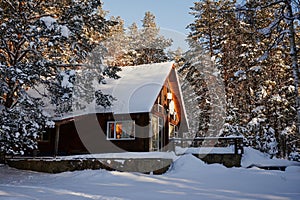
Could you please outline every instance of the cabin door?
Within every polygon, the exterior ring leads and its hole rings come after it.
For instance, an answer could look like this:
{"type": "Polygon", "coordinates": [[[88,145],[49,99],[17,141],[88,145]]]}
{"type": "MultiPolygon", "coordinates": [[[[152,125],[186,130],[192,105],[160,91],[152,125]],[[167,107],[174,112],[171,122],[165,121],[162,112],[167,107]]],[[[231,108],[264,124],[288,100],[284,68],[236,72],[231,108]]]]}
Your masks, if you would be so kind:
{"type": "Polygon", "coordinates": [[[153,151],[160,151],[160,150],[163,146],[163,124],[164,126],[163,118],[159,117],[153,115],[152,118],[152,135],[150,147],[151,147],[150,150],[153,151]]]}

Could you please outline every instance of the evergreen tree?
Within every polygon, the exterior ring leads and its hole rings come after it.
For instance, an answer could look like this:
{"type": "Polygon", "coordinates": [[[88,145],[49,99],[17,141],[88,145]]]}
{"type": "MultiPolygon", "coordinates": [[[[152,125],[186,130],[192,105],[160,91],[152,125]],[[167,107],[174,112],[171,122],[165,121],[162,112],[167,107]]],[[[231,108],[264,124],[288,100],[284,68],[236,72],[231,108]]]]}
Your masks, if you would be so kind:
{"type": "Polygon", "coordinates": [[[185,61],[184,57],[184,53],[182,49],[179,47],[175,50],[169,50],[167,54],[169,60],[173,61],[175,62],[175,66],[178,68],[182,66],[183,65],[185,61]]]}
{"type": "Polygon", "coordinates": [[[275,135],[275,131],[272,127],[268,127],[268,126],[264,128],[264,133],[263,140],[264,138],[262,149],[262,151],[268,153],[271,157],[272,159],[278,152],[277,143],[275,135]]]}
{"type": "MultiPolygon", "coordinates": [[[[251,49],[247,48],[247,52],[254,55],[251,61],[255,70],[251,72],[256,74],[256,78],[251,80],[252,82],[260,80],[256,87],[253,84],[251,98],[255,101],[255,106],[262,107],[263,114],[268,123],[263,126],[266,131],[268,125],[274,130],[274,134],[278,145],[278,155],[282,157],[287,157],[292,148],[292,144],[298,140],[295,133],[289,132],[292,135],[282,134],[287,128],[294,131],[297,129],[292,129],[297,123],[297,113],[298,91],[298,67],[295,60],[298,60],[298,53],[296,45],[296,33],[297,26],[295,22],[297,19],[297,8],[297,1],[250,1],[246,2],[244,6],[238,10],[243,12],[245,25],[244,28],[253,34],[255,40],[252,44],[256,44],[256,53],[251,49]]],[[[257,110],[253,105],[252,109],[257,110]]],[[[254,118],[256,113],[252,113],[254,118]]]]}
{"type": "Polygon", "coordinates": [[[119,22],[119,25],[115,26],[111,32],[111,36],[107,40],[102,43],[104,47],[108,50],[108,52],[104,59],[106,63],[110,66],[127,66],[154,63],[164,62],[168,60],[168,56],[166,50],[172,43],[172,39],[167,39],[159,34],[159,29],[155,22],[155,17],[151,12],[146,12],[143,20],[142,21],[142,27],[140,30],[135,22],[125,30],[123,20],[119,17],[115,20],[119,22]]]}
{"type": "MultiPolygon", "coordinates": [[[[200,103],[201,106],[199,115],[197,118],[206,120],[201,120],[200,127],[207,127],[198,129],[202,136],[216,136],[218,135],[225,117],[224,115],[226,102],[223,96],[225,98],[224,83],[220,81],[219,72],[217,69],[222,69],[221,63],[222,53],[221,51],[222,43],[228,35],[222,31],[224,30],[228,30],[229,25],[227,21],[230,21],[225,14],[229,15],[230,13],[224,12],[230,5],[234,5],[229,1],[221,2],[217,1],[205,0],[203,1],[195,2],[192,8],[191,14],[195,17],[195,21],[188,26],[191,31],[189,35],[190,47],[190,55],[195,55],[199,54],[197,48],[203,48],[201,54],[209,57],[213,64],[205,64],[199,67],[198,70],[203,73],[205,85],[201,85],[206,89],[206,98],[204,98],[204,104],[200,103]],[[200,46],[196,48],[195,46],[200,46]]],[[[196,63],[201,63],[201,58],[196,56],[193,62],[196,63]]],[[[189,62],[190,62],[190,58],[184,58],[189,62]]],[[[198,84],[204,84],[200,80],[198,84]]],[[[195,90],[197,90],[196,86],[195,90]]]]}
{"type": "MultiPolygon", "coordinates": [[[[85,67],[94,69],[98,72],[96,76],[101,83],[105,76],[118,78],[115,74],[117,70],[113,68],[109,69],[102,66],[101,59],[94,59],[90,54],[105,36],[109,30],[115,23],[104,18],[104,13],[101,9],[101,0],[86,1],[68,0],[59,1],[55,0],[47,1],[17,0],[19,1],[6,0],[0,2],[0,110],[1,114],[0,127],[0,152],[7,154],[22,154],[26,151],[36,148],[36,141],[47,125],[54,125],[49,120],[49,116],[43,110],[43,103],[41,97],[50,98],[47,94],[52,93],[51,102],[55,105],[59,105],[62,101],[64,103],[74,97],[67,96],[72,92],[67,91],[65,82],[61,82],[63,73],[71,78],[72,73],[68,68],[81,68],[85,67]],[[38,98],[29,91],[33,91],[39,94],[40,98],[38,98]],[[68,70],[65,73],[64,68],[68,70]],[[61,76],[60,80],[56,79],[61,76]]],[[[98,95],[93,94],[93,98],[97,98],[102,106],[106,106],[111,97],[98,92],[98,95]]],[[[90,96],[81,95],[89,102],[91,101],[90,96]]],[[[69,88],[72,84],[68,84],[69,88]]]]}
{"type": "MultiPolygon", "coordinates": [[[[287,157],[292,150],[292,146],[299,146],[299,137],[295,132],[297,104],[295,105],[297,95],[298,76],[295,72],[295,56],[298,60],[297,42],[299,33],[295,30],[299,29],[297,16],[299,12],[299,1],[249,1],[236,3],[235,1],[216,1],[204,0],[195,3],[191,13],[195,17],[195,21],[188,26],[191,31],[188,37],[198,42],[204,52],[210,55],[214,60],[216,65],[220,71],[226,91],[226,120],[222,132],[224,136],[233,134],[237,135],[242,134],[249,145],[271,154],[283,157],[287,157]]],[[[206,87],[209,85],[207,81],[201,85],[206,87]]],[[[189,49],[195,53],[195,48],[189,49]]],[[[214,108],[212,103],[210,109],[214,108]]]]}
{"type": "Polygon", "coordinates": [[[129,48],[133,50],[137,48],[139,48],[140,43],[141,39],[141,34],[137,24],[135,23],[132,24],[132,25],[128,27],[127,35],[129,39],[129,46],[130,46],[129,48]]]}
{"type": "Polygon", "coordinates": [[[130,41],[128,37],[125,33],[124,22],[119,16],[115,20],[114,16],[111,20],[118,22],[118,24],[111,28],[109,35],[109,36],[106,40],[102,42],[102,45],[106,48],[107,52],[105,55],[105,64],[109,66],[123,66],[128,64],[121,58],[128,52],[130,41]]]}
{"type": "Polygon", "coordinates": [[[181,88],[182,88],[184,103],[185,101],[185,108],[188,114],[187,117],[189,122],[190,134],[189,138],[193,138],[197,136],[205,136],[207,131],[208,131],[209,125],[210,116],[209,112],[211,108],[210,105],[210,99],[207,87],[205,80],[205,75],[202,70],[204,65],[204,60],[208,60],[204,52],[200,45],[195,41],[191,39],[189,42],[190,48],[184,55],[184,64],[180,67],[178,71],[180,75],[182,83],[181,88]]]}
{"type": "Polygon", "coordinates": [[[197,41],[191,39],[189,40],[190,49],[184,56],[185,64],[178,70],[183,77],[182,78],[183,83],[182,86],[183,94],[190,124],[190,131],[193,136],[218,136],[223,125],[225,116],[225,93],[222,80],[219,74],[219,70],[214,66],[210,56],[207,55],[197,41]]]}
{"type": "Polygon", "coordinates": [[[128,33],[128,37],[134,40],[131,45],[131,51],[128,53],[133,56],[133,61],[132,61],[134,65],[164,62],[168,60],[168,58],[165,51],[167,47],[171,46],[173,40],[165,38],[159,34],[159,29],[156,24],[155,20],[155,16],[150,12],[146,12],[144,17],[142,21],[142,28],[138,31],[139,35],[137,37],[137,30],[135,24],[132,25],[130,30],[128,33]]]}

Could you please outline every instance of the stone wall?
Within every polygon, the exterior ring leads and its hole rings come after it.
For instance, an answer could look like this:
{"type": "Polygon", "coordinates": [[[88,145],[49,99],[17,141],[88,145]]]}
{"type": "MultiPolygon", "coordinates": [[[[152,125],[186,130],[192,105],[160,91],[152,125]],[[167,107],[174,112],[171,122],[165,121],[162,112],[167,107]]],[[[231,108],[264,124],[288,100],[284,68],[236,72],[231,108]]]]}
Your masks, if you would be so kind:
{"type": "Polygon", "coordinates": [[[193,154],[193,155],[202,160],[206,163],[209,164],[217,163],[222,164],[227,167],[239,167],[241,166],[241,162],[242,154],[204,154],[206,155],[198,154],[193,154]]]}
{"type": "MultiPolygon", "coordinates": [[[[96,170],[97,169],[103,169],[112,171],[137,172],[146,173],[161,174],[165,173],[169,169],[173,162],[173,159],[153,158],[144,158],[126,159],[122,158],[118,159],[117,158],[103,159],[74,159],[70,160],[48,159],[44,159],[36,158],[34,159],[10,159],[6,160],[8,165],[15,168],[25,170],[29,170],[41,172],[52,173],[59,173],[69,171],[81,170],[90,169],[96,170]]],[[[227,167],[240,167],[242,155],[238,154],[193,154],[195,156],[200,159],[209,164],[216,163],[222,164],[227,167]]]]}
{"type": "Polygon", "coordinates": [[[161,174],[165,173],[169,168],[173,161],[172,159],[151,158],[141,159],[117,159],[87,159],[81,160],[77,159],[71,160],[42,159],[13,159],[7,160],[7,164],[11,167],[19,169],[50,173],[59,173],[67,171],[83,170],[88,169],[104,169],[112,171],[115,170],[119,171],[134,172],[161,174]]]}

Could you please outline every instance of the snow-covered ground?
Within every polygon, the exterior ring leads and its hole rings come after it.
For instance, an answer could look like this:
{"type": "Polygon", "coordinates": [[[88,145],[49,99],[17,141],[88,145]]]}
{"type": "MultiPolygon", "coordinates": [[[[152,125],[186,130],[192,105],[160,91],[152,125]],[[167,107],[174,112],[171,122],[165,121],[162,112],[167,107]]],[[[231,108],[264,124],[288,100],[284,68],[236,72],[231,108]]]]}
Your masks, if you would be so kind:
{"type": "Polygon", "coordinates": [[[165,199],[179,200],[186,199],[268,199],[276,200],[295,199],[300,199],[300,167],[296,163],[277,159],[273,160],[268,159],[265,155],[247,147],[242,162],[242,168],[226,168],[219,164],[214,164],[208,165],[191,155],[184,155],[177,158],[172,167],[165,175],[148,175],[137,173],[116,172],[116,171],[111,172],[103,170],[89,170],[72,172],[68,172],[57,174],[49,174],[12,169],[4,165],[0,166],[0,200],[20,199],[24,200],[29,199],[56,199],[70,199],[74,200],[81,199],[107,199],[111,200],[120,199],[156,199],[154,200],[165,199]],[[253,164],[279,164],[288,166],[285,172],[281,171],[269,171],[256,168],[247,169],[243,168],[253,164]]]}
{"type": "MultiPolygon", "coordinates": [[[[278,158],[269,159],[269,156],[266,154],[264,154],[259,151],[252,148],[246,147],[244,147],[244,152],[241,164],[243,166],[241,167],[260,166],[300,166],[300,162],[285,160],[287,159],[276,159],[278,158]]],[[[299,190],[300,192],[300,188],[299,186],[299,190]]]]}

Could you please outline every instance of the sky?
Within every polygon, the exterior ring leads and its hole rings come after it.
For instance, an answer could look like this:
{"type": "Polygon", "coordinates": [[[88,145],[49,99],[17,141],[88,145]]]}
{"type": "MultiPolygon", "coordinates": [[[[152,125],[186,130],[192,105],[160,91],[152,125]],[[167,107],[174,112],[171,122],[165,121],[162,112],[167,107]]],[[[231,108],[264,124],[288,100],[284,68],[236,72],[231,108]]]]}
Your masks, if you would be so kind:
{"type": "Polygon", "coordinates": [[[129,26],[134,22],[141,26],[141,20],[143,19],[145,12],[149,11],[156,16],[156,23],[160,28],[162,34],[169,38],[173,38],[173,45],[172,49],[175,49],[179,46],[186,51],[187,45],[185,41],[187,35],[189,31],[186,28],[187,25],[193,22],[193,16],[189,14],[190,9],[193,5],[194,0],[102,0],[104,4],[103,9],[109,12],[108,16],[120,16],[125,22],[125,26],[129,26]]]}

